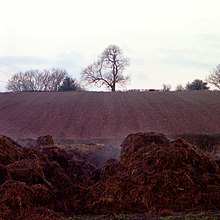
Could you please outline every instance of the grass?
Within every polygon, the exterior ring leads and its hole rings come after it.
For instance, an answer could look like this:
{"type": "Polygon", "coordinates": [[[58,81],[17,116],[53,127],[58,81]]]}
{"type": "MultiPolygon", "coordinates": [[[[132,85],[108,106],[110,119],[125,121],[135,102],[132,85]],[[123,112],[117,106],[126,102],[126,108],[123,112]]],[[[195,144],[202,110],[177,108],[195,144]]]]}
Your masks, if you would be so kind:
{"type": "Polygon", "coordinates": [[[119,214],[114,213],[113,215],[116,220],[125,220],[129,219],[128,215],[123,213],[119,213],[119,214]]]}
{"type": "Polygon", "coordinates": [[[141,220],[139,219],[144,220],[219,220],[220,218],[220,212],[197,212],[195,213],[192,212],[188,213],[181,213],[168,216],[159,216],[155,214],[155,215],[149,213],[135,214],[116,213],[104,215],[75,215],[71,217],[68,219],[66,220],[141,220]]]}
{"type": "Polygon", "coordinates": [[[213,213],[205,212],[202,212],[198,213],[190,213],[177,215],[169,216],[163,216],[163,217],[161,216],[159,220],[186,220],[190,219],[195,220],[216,220],[220,219],[220,213],[213,213]]]}

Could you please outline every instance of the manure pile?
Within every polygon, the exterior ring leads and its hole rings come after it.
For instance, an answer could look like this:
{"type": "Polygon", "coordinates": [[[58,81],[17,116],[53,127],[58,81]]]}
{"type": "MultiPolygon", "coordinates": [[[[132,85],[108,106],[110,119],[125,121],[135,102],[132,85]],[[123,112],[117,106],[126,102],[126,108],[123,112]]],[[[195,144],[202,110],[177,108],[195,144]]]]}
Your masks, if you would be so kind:
{"type": "Polygon", "coordinates": [[[123,141],[119,160],[108,160],[103,167],[99,169],[81,160],[76,159],[77,156],[55,146],[52,137],[47,136],[38,138],[38,147],[24,148],[8,137],[0,136],[0,219],[64,219],[74,214],[101,214],[126,212],[131,213],[153,212],[162,213],[182,212],[186,210],[193,211],[209,211],[220,210],[220,170],[218,164],[203,151],[181,139],[170,141],[163,134],[151,133],[139,133],[130,135],[123,141]]]}

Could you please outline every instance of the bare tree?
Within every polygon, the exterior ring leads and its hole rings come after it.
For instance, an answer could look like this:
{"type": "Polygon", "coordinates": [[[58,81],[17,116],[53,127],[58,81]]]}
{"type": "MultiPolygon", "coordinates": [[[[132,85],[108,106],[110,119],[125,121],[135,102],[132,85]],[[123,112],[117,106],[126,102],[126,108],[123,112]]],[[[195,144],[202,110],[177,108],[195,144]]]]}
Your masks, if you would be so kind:
{"type": "Polygon", "coordinates": [[[124,85],[129,79],[129,77],[122,74],[125,69],[129,64],[129,59],[124,57],[122,52],[120,48],[118,46],[114,45],[110,45],[104,50],[96,62],[86,67],[82,72],[82,80],[86,82],[88,84],[95,84],[101,87],[102,86],[106,86],[106,87],[111,89],[111,91],[115,91],[116,89],[116,84],[124,85]]]}
{"type": "Polygon", "coordinates": [[[163,91],[170,91],[172,87],[171,86],[170,84],[163,84],[163,91]]]}
{"type": "Polygon", "coordinates": [[[52,68],[50,72],[49,70],[48,76],[49,74],[48,81],[48,85],[47,83],[49,90],[50,91],[58,91],[58,89],[60,85],[63,81],[64,79],[68,74],[66,70],[54,68],[53,69],[52,68]]]}
{"type": "Polygon", "coordinates": [[[47,70],[46,69],[42,71],[35,69],[37,70],[31,70],[24,72],[20,72],[12,76],[9,80],[7,84],[7,89],[10,91],[15,91],[13,92],[20,91],[58,91],[58,89],[60,85],[64,79],[68,74],[67,74],[66,70],[55,68],[51,68],[53,69],[47,70]]]}
{"type": "Polygon", "coordinates": [[[177,85],[175,90],[178,91],[183,91],[184,90],[184,86],[183,88],[182,84],[179,84],[177,85]]]}
{"type": "Polygon", "coordinates": [[[219,90],[220,88],[220,64],[216,66],[217,67],[213,69],[213,71],[209,76],[206,81],[210,84],[211,84],[218,88],[219,90]]]}

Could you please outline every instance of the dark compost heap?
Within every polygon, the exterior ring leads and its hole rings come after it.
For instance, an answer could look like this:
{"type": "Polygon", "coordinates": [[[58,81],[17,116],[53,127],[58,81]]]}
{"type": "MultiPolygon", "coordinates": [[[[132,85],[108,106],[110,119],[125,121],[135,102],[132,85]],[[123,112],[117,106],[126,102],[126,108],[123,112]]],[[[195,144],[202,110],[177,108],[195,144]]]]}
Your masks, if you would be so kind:
{"type": "Polygon", "coordinates": [[[131,134],[123,141],[119,160],[108,160],[102,169],[97,169],[92,165],[76,159],[76,155],[71,154],[55,145],[51,136],[39,137],[36,147],[26,148],[19,146],[14,140],[0,135],[0,219],[63,219],[74,214],[101,214],[122,212],[137,213],[145,212],[168,213],[186,211],[201,211],[220,210],[220,172],[219,165],[203,151],[181,139],[170,141],[163,134],[153,133],[131,134]]]}

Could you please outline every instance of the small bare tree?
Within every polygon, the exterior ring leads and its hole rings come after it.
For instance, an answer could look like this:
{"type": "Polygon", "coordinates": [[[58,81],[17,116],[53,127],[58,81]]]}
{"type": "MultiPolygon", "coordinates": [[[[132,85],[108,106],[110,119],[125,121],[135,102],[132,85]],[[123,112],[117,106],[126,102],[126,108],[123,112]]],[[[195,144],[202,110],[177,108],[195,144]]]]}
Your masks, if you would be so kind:
{"type": "Polygon", "coordinates": [[[179,84],[177,85],[175,90],[178,91],[183,91],[184,90],[184,86],[183,88],[182,84],[179,84]]]}
{"type": "Polygon", "coordinates": [[[208,76],[207,80],[206,80],[208,83],[213,85],[219,89],[220,89],[220,64],[215,67],[217,68],[214,68],[212,73],[208,76]]]}
{"type": "Polygon", "coordinates": [[[123,56],[123,54],[121,50],[118,46],[114,45],[111,45],[105,49],[102,53],[97,61],[85,68],[82,72],[82,80],[86,82],[86,84],[95,84],[101,87],[102,86],[106,86],[106,87],[111,89],[111,91],[115,91],[116,89],[116,84],[124,85],[129,79],[129,77],[122,74],[125,69],[129,64],[129,60],[123,56]]]}
{"type": "Polygon", "coordinates": [[[19,91],[58,91],[58,89],[60,85],[64,79],[68,74],[67,74],[66,70],[55,68],[51,68],[53,69],[47,70],[46,69],[42,71],[38,70],[31,70],[24,72],[20,72],[12,76],[9,80],[7,84],[7,90],[16,92],[19,91]]]}
{"type": "Polygon", "coordinates": [[[163,84],[163,91],[170,91],[172,87],[171,86],[170,84],[163,84]]]}

